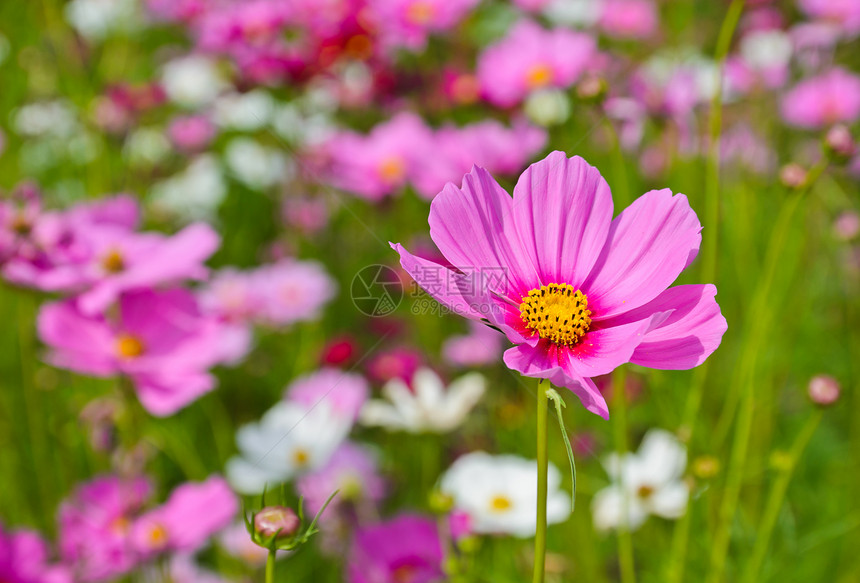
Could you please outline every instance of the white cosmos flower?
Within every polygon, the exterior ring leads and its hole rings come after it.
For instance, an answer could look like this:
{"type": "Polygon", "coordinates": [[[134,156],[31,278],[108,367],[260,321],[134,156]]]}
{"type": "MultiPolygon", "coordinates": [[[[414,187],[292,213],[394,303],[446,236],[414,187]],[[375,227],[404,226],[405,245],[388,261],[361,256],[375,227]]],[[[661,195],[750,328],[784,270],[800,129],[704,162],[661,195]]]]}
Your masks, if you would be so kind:
{"type": "Polygon", "coordinates": [[[170,100],[184,107],[195,108],[210,104],[225,88],[227,84],[215,61],[202,55],[191,55],[171,60],[163,66],[161,77],[161,84],[170,100]]]}
{"type": "Polygon", "coordinates": [[[234,138],[227,146],[225,152],[225,160],[227,165],[234,177],[249,187],[255,189],[264,189],[272,186],[280,181],[289,177],[294,168],[278,150],[262,146],[252,138],[234,138]]]}
{"type": "MultiPolygon", "coordinates": [[[[473,452],[460,457],[443,475],[440,482],[440,491],[452,498],[455,509],[466,513],[469,518],[470,528],[473,532],[489,534],[500,533],[523,537],[535,536],[536,530],[537,482],[537,462],[512,455],[493,455],[483,452],[473,452]]],[[[570,495],[560,489],[561,477],[559,470],[550,463],[548,474],[547,520],[551,524],[563,522],[569,517],[571,508],[570,495]]]]}
{"type": "Polygon", "coordinates": [[[596,494],[592,502],[592,510],[595,527],[599,530],[622,528],[636,529],[652,514],[671,519],[680,518],[686,511],[690,487],[681,479],[686,465],[686,449],[671,432],[653,428],[645,436],[637,453],[627,453],[620,457],[616,453],[607,457],[604,464],[613,483],[596,494]]]}
{"type": "Polygon", "coordinates": [[[384,386],[382,391],[387,400],[371,400],[365,403],[360,414],[360,419],[363,424],[373,426],[381,426],[391,430],[400,430],[414,433],[425,432],[448,432],[459,426],[483,394],[485,389],[486,379],[479,373],[470,373],[458,378],[446,388],[437,374],[426,368],[421,368],[414,375],[411,389],[400,379],[393,379],[384,386]]]}
{"type": "Polygon", "coordinates": [[[288,401],[281,401],[269,410],[259,422],[244,425],[237,431],[236,440],[240,453],[228,461],[226,468],[227,477],[234,489],[243,494],[259,494],[268,486],[291,480],[295,477],[324,466],[351,429],[351,421],[334,413],[326,402],[322,402],[310,409],[303,405],[288,401]]]}
{"type": "Polygon", "coordinates": [[[152,186],[151,196],[154,206],[160,210],[190,220],[205,220],[214,218],[218,208],[227,195],[227,187],[220,164],[211,154],[203,154],[194,159],[185,170],[152,186]]]}

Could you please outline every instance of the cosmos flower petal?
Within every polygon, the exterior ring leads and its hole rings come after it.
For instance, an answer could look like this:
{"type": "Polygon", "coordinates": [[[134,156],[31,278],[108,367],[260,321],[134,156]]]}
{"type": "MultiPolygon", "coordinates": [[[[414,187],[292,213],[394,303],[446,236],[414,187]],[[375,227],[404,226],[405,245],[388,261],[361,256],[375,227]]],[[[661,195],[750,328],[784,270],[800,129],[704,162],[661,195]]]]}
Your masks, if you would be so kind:
{"type": "Polygon", "coordinates": [[[623,528],[634,530],[644,522],[647,516],[647,512],[635,498],[627,500],[625,494],[621,488],[613,485],[598,491],[592,501],[592,513],[595,529],[604,531],[614,528],[623,528]]]}
{"type": "Polygon", "coordinates": [[[485,317],[483,313],[496,309],[490,301],[476,295],[474,281],[471,275],[460,273],[438,263],[412,255],[398,243],[390,243],[391,247],[400,254],[402,267],[424,291],[455,313],[474,320],[479,320],[485,317]]]}
{"type": "Polygon", "coordinates": [[[653,484],[667,484],[680,478],[686,466],[687,456],[686,449],[674,434],[662,429],[652,429],[645,435],[637,453],[637,457],[642,460],[643,465],[647,470],[647,480],[653,484]]]}
{"type": "Polygon", "coordinates": [[[133,377],[139,399],[144,408],[153,415],[162,417],[170,415],[187,405],[215,387],[216,382],[213,376],[205,372],[189,371],[191,372],[166,372],[162,374],[146,374],[133,377]]]}
{"type": "Polygon", "coordinates": [[[431,237],[447,260],[462,271],[469,272],[476,271],[483,275],[479,281],[483,290],[492,289],[516,301],[520,299],[525,291],[534,287],[535,273],[529,258],[520,249],[519,238],[514,228],[513,200],[483,168],[473,167],[472,171],[464,176],[461,189],[449,182],[431,204],[429,219],[431,237]]]}
{"type": "Polygon", "coordinates": [[[685,514],[687,507],[689,495],[689,488],[686,483],[678,480],[667,485],[655,492],[650,501],[652,514],[672,519],[679,518],[685,514]]]}
{"type": "Polygon", "coordinates": [[[606,243],[594,268],[583,288],[595,321],[604,320],[642,306],[655,298],[670,285],[697,254],[701,240],[701,225],[695,213],[690,207],[686,196],[682,194],[674,195],[668,189],[649,191],[637,199],[613,221],[606,243]]]}
{"type": "Polygon", "coordinates": [[[609,187],[598,170],[577,156],[568,159],[563,152],[555,151],[543,160],[531,165],[520,177],[514,190],[513,210],[515,223],[525,251],[538,272],[541,285],[552,283],[565,283],[580,288],[590,272],[607,240],[613,211],[613,203],[609,187]]]}
{"type": "Polygon", "coordinates": [[[674,370],[686,370],[702,364],[719,346],[728,325],[715,299],[717,291],[713,284],[677,286],[669,289],[641,309],[673,309],[672,313],[660,324],[648,332],[631,357],[631,362],[651,368],[674,370]]]}
{"type": "Polygon", "coordinates": [[[591,379],[577,375],[574,371],[568,370],[558,362],[558,358],[552,356],[545,350],[533,348],[527,345],[519,345],[506,350],[503,358],[506,365],[526,376],[547,379],[554,385],[567,388],[577,395],[586,409],[606,419],[609,417],[608,408],[604,398],[591,379]]]}

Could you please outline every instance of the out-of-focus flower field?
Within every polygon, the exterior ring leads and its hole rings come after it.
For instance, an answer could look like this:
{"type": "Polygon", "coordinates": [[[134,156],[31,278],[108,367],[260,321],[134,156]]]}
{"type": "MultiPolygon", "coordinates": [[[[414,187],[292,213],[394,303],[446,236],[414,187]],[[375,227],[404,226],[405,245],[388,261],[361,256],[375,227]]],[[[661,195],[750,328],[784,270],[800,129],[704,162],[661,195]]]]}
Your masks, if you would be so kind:
{"type": "Polygon", "coordinates": [[[0,523],[0,581],[5,583],[192,582],[504,583],[509,582],[852,582],[860,580],[860,149],[860,0],[21,0],[0,2],[0,523]]]}

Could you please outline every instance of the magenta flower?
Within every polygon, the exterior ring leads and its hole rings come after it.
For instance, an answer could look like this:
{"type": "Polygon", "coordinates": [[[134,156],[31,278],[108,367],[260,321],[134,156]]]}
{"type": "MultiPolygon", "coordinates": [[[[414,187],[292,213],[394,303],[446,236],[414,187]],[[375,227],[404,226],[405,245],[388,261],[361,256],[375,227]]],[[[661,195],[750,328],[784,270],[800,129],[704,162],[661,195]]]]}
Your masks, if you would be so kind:
{"type": "Polygon", "coordinates": [[[652,0],[603,0],[599,23],[604,32],[609,36],[618,38],[633,39],[640,39],[647,38],[655,34],[659,27],[659,17],[656,6],[652,0]]]}
{"type": "Polygon", "coordinates": [[[286,326],[298,322],[315,320],[319,318],[322,308],[336,295],[336,284],[321,264],[313,261],[299,261],[291,259],[287,259],[259,268],[253,272],[253,283],[256,287],[256,294],[259,299],[257,314],[260,321],[271,326],[286,326]]]}
{"type": "Polygon", "coordinates": [[[434,519],[415,515],[402,515],[389,521],[360,529],[355,536],[348,560],[348,583],[397,583],[407,581],[411,583],[433,583],[444,579],[444,572],[441,565],[443,557],[441,545],[434,519]]]}
{"type": "Polygon", "coordinates": [[[328,403],[333,413],[354,422],[357,418],[360,410],[367,399],[369,394],[369,387],[366,380],[359,374],[345,372],[335,368],[328,367],[295,379],[288,387],[285,394],[286,399],[302,404],[309,409],[324,401],[328,403]]]}
{"type": "Polygon", "coordinates": [[[174,490],[165,504],[138,517],[135,521],[130,533],[131,544],[142,557],[148,557],[165,551],[192,552],[202,547],[209,538],[232,522],[238,511],[238,499],[221,477],[212,477],[204,482],[182,484],[174,490]]]}
{"type": "Polygon", "coordinates": [[[561,28],[545,30],[531,20],[523,20],[513,27],[504,39],[488,47],[478,58],[477,73],[482,92],[488,101],[500,107],[510,107],[518,104],[534,90],[553,87],[566,88],[572,85],[593,61],[597,53],[595,40],[588,35],[561,28]]]}
{"type": "Polygon", "coordinates": [[[480,0],[368,0],[368,8],[378,22],[383,44],[393,47],[403,47],[413,50],[419,50],[424,48],[430,33],[445,31],[454,27],[478,4],[480,0]]]}
{"type": "Polygon", "coordinates": [[[0,524],[0,581],[7,583],[72,583],[71,573],[65,567],[49,564],[48,548],[45,542],[37,533],[30,531],[19,531],[5,532],[0,524]]]}
{"type": "Polygon", "coordinates": [[[104,316],[90,316],[83,313],[75,299],[43,305],[38,318],[39,337],[51,348],[46,360],[55,366],[98,377],[108,377],[120,374],[128,376],[134,384],[142,405],[153,415],[170,415],[213,388],[216,380],[207,370],[218,363],[234,361],[248,349],[249,337],[235,329],[201,313],[193,295],[186,290],[177,289],[159,292],[147,290],[125,294],[120,298],[117,320],[110,320],[104,316]]]}
{"type": "Polygon", "coordinates": [[[73,568],[76,581],[91,582],[111,580],[133,569],[138,563],[137,555],[128,543],[128,537],[134,518],[150,496],[151,488],[147,480],[140,478],[125,480],[115,476],[103,476],[79,486],[73,494],[61,504],[59,511],[59,540],[62,559],[73,568]]]}
{"type": "Polygon", "coordinates": [[[504,353],[505,364],[527,376],[547,379],[576,393],[588,410],[608,418],[607,405],[591,378],[606,373],[627,362],[660,369],[689,369],[702,363],[718,346],[727,325],[714,298],[717,290],[713,285],[685,285],[666,289],[695,258],[701,239],[701,226],[685,195],[673,195],[668,189],[651,191],[638,198],[613,221],[612,193],[599,172],[579,157],[568,158],[561,152],[554,152],[522,173],[511,198],[482,168],[474,168],[459,189],[451,183],[432,201],[429,220],[431,237],[453,269],[408,253],[399,243],[391,246],[400,253],[402,267],[431,295],[452,310],[471,319],[483,320],[503,331],[515,346],[504,353]]]}
{"type": "Polygon", "coordinates": [[[850,36],[860,33],[860,4],[854,0],[799,0],[798,4],[802,11],[811,17],[836,26],[850,36]]]}
{"type": "Polygon", "coordinates": [[[781,113],[784,120],[794,126],[812,129],[819,129],[840,122],[850,123],[860,118],[860,77],[841,68],[834,68],[822,74],[799,83],[782,98],[781,113]]]}

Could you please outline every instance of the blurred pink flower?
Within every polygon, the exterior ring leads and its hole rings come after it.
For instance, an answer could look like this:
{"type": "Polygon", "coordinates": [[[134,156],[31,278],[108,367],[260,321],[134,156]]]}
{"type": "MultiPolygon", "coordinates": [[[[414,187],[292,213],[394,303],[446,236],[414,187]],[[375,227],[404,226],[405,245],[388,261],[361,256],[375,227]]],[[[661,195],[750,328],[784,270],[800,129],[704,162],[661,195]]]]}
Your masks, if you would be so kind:
{"type": "Polygon", "coordinates": [[[412,583],[432,583],[444,579],[442,564],[443,555],[435,521],[431,518],[414,515],[401,515],[389,521],[358,529],[348,556],[348,583],[398,583],[406,580],[412,583]]]}
{"type": "Polygon", "coordinates": [[[169,559],[167,565],[170,583],[230,583],[231,580],[223,578],[216,573],[202,568],[195,560],[193,555],[181,553],[173,555],[169,559]]]}
{"type": "Polygon", "coordinates": [[[67,568],[49,563],[49,553],[47,544],[36,532],[23,530],[5,532],[0,523],[0,581],[7,583],[72,583],[73,579],[67,568]]]}
{"type": "Polygon", "coordinates": [[[445,341],[442,347],[442,357],[449,364],[460,367],[470,367],[487,365],[496,362],[503,352],[502,335],[497,331],[479,322],[470,322],[470,333],[466,335],[454,336],[445,341]]]}
{"type": "Polygon", "coordinates": [[[478,59],[477,73],[483,95],[492,104],[502,107],[510,107],[518,104],[532,91],[551,87],[564,88],[571,86],[592,63],[597,53],[595,40],[589,35],[562,28],[546,30],[531,20],[523,20],[516,24],[503,39],[485,49],[478,59]]]}
{"type": "Polygon", "coordinates": [[[285,398],[303,405],[310,409],[324,401],[328,403],[333,413],[353,421],[357,419],[359,412],[369,395],[369,387],[366,380],[359,374],[346,372],[335,368],[323,368],[317,371],[298,378],[292,381],[285,392],[285,398]]]}
{"type": "Polygon", "coordinates": [[[658,369],[688,369],[701,364],[719,345],[727,325],[714,298],[717,290],[713,285],[684,285],[666,289],[695,258],[701,239],[701,226],[684,195],[674,195],[667,189],[645,193],[612,221],[613,205],[609,187],[598,171],[579,157],[567,158],[563,152],[554,152],[522,173],[512,198],[480,167],[465,176],[461,189],[449,184],[432,202],[429,220],[431,237],[455,270],[410,254],[400,244],[391,244],[401,257],[401,265],[431,295],[454,312],[475,320],[486,319],[505,333],[514,346],[505,352],[504,363],[526,376],[548,379],[557,386],[571,388],[588,410],[608,418],[607,405],[591,378],[606,373],[627,362],[658,369]]]}
{"type": "Polygon", "coordinates": [[[188,152],[192,152],[204,149],[214,138],[216,131],[214,124],[205,116],[196,115],[190,116],[177,117],[171,120],[167,130],[168,136],[173,144],[180,150],[188,152]]]}
{"type": "Polygon", "coordinates": [[[358,346],[354,338],[348,335],[342,335],[331,340],[327,343],[322,352],[320,359],[321,364],[327,366],[345,366],[353,363],[358,351],[358,346]]]}
{"type": "Polygon", "coordinates": [[[600,14],[599,25],[608,36],[627,39],[641,39],[651,37],[659,30],[659,15],[656,6],[652,0],[603,0],[600,14]]]}
{"type": "Polygon", "coordinates": [[[299,477],[296,484],[297,493],[304,498],[305,510],[306,515],[313,516],[317,514],[331,494],[340,490],[322,517],[323,520],[335,513],[339,507],[346,503],[359,505],[378,502],[384,497],[386,488],[385,481],[379,474],[377,458],[371,449],[360,444],[345,441],[337,449],[323,468],[299,477]]]}
{"type": "Polygon", "coordinates": [[[839,215],[833,224],[833,230],[838,239],[845,241],[849,241],[857,236],[860,232],[860,214],[854,211],[845,211],[839,215]]]}
{"type": "Polygon", "coordinates": [[[297,261],[290,258],[262,267],[253,272],[253,280],[259,304],[255,315],[264,323],[274,326],[286,326],[298,322],[318,319],[322,308],[336,295],[336,284],[320,263],[313,261],[297,261]]]}
{"type": "Polygon", "coordinates": [[[367,8],[378,25],[383,44],[392,47],[404,47],[414,51],[425,48],[430,33],[443,32],[455,27],[481,0],[368,0],[367,8]]]}
{"type": "Polygon", "coordinates": [[[286,224],[302,232],[309,234],[317,233],[327,226],[329,218],[329,211],[325,202],[322,198],[306,196],[289,196],[282,203],[282,215],[286,224]]]}
{"type": "Polygon", "coordinates": [[[211,477],[204,482],[183,484],[173,490],[169,498],[163,505],[151,510],[136,518],[130,532],[130,542],[141,558],[148,558],[156,554],[169,551],[188,552],[195,551],[204,545],[209,538],[232,522],[239,509],[237,497],[221,477],[211,477]]]}
{"type": "Polygon", "coordinates": [[[89,316],[81,312],[76,300],[68,300],[44,305],[39,313],[38,328],[40,338],[51,350],[46,359],[53,365],[97,377],[107,377],[119,374],[127,375],[134,384],[141,403],[151,414],[161,416],[170,415],[215,387],[215,379],[207,370],[216,364],[235,360],[248,349],[249,337],[201,313],[193,295],[185,290],[158,291],[145,290],[126,294],[120,298],[117,321],[111,321],[102,316],[89,316]]]}
{"type": "Polygon", "coordinates": [[[241,560],[247,564],[256,567],[264,565],[267,559],[268,551],[255,543],[251,538],[243,521],[239,521],[221,531],[218,539],[221,546],[231,555],[241,560]]]}
{"type": "Polygon", "coordinates": [[[402,113],[378,125],[368,135],[361,135],[350,132],[341,132],[329,140],[328,149],[331,159],[327,175],[328,181],[337,187],[371,201],[377,201],[403,188],[416,165],[420,163],[418,154],[432,150],[432,133],[420,117],[409,113],[402,113]]]}
{"type": "Polygon", "coordinates": [[[798,0],[798,4],[802,11],[814,19],[827,22],[837,26],[847,34],[852,36],[860,32],[860,4],[855,0],[798,0]]]}
{"type": "Polygon", "coordinates": [[[860,118],[860,77],[841,68],[834,68],[817,76],[802,81],[784,95],[781,104],[781,113],[784,120],[791,125],[812,129],[819,129],[840,122],[850,123],[860,118]]]}
{"type": "Polygon", "coordinates": [[[372,357],[367,366],[367,372],[370,378],[379,383],[384,383],[396,378],[403,380],[407,385],[411,384],[413,376],[423,362],[422,355],[417,351],[407,348],[397,348],[379,353],[372,357]]]}
{"type": "Polygon", "coordinates": [[[62,559],[73,569],[76,581],[91,582],[111,580],[133,569],[138,563],[138,557],[128,543],[128,537],[133,520],[150,496],[152,488],[144,477],[125,480],[115,476],[102,476],[82,484],[59,507],[59,542],[62,559]]]}

